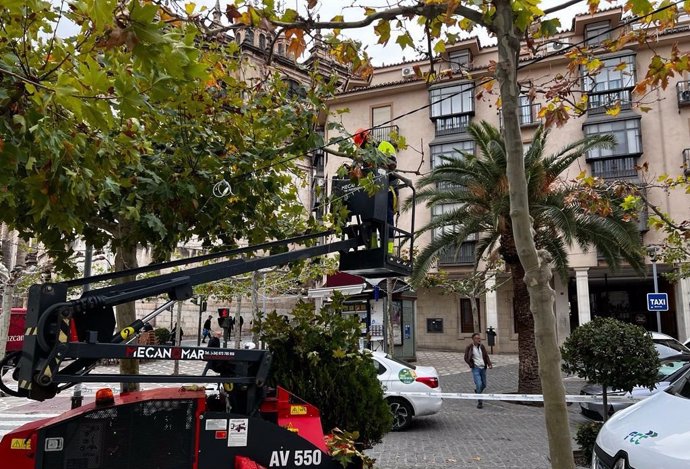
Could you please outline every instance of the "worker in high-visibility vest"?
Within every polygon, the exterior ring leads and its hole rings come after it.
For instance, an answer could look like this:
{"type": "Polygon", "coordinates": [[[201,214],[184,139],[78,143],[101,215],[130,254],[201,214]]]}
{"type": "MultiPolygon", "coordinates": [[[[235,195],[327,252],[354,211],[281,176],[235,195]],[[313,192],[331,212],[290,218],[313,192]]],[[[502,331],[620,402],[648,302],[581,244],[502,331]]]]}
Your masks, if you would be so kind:
{"type": "Polygon", "coordinates": [[[395,217],[399,212],[399,205],[398,201],[399,195],[397,187],[397,179],[393,172],[397,167],[396,149],[393,144],[387,141],[383,141],[378,145],[377,149],[388,157],[387,168],[389,175],[387,219],[388,229],[388,237],[387,250],[388,254],[394,254],[394,231],[395,217]]]}

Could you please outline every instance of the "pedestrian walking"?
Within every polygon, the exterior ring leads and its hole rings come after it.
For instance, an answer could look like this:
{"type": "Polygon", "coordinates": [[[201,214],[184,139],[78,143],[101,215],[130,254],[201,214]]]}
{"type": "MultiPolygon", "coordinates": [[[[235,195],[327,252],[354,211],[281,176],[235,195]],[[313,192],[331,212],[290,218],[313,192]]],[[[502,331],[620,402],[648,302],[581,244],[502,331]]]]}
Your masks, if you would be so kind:
{"type": "MultiPolygon", "coordinates": [[[[472,374],[475,385],[475,392],[480,395],[486,387],[486,368],[491,369],[493,366],[488,353],[481,341],[481,337],[479,333],[474,333],[472,336],[472,343],[467,346],[465,350],[464,357],[465,361],[471,369],[472,374]]],[[[481,409],[483,406],[483,400],[478,400],[477,408],[481,409]]]]}
{"type": "Polygon", "coordinates": [[[204,323],[202,331],[202,343],[206,343],[206,338],[211,338],[211,325],[212,315],[209,315],[207,319],[204,323]]]}

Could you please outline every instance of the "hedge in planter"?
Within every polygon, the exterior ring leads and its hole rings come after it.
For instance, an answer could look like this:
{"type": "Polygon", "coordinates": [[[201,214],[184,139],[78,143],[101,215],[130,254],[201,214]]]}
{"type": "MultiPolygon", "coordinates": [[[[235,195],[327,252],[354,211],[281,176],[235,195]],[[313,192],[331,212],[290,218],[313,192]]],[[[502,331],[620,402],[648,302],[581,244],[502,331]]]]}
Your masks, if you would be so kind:
{"type": "Polygon", "coordinates": [[[342,304],[342,296],[334,295],[334,301],[316,312],[313,305],[300,302],[293,311],[293,318],[289,323],[274,312],[257,321],[255,326],[266,346],[273,354],[272,370],[269,384],[282,386],[321,410],[322,426],[327,433],[336,427],[348,432],[358,432],[360,445],[370,447],[379,441],[392,425],[391,414],[384,400],[383,392],[370,356],[358,350],[361,323],[356,315],[343,315],[339,312],[342,304]]]}

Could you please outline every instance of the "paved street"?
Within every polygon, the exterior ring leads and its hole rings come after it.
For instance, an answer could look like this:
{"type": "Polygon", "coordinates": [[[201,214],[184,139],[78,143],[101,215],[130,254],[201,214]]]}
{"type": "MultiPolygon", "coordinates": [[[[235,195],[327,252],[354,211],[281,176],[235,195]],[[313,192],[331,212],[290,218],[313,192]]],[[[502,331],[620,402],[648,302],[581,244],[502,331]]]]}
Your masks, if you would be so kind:
{"type": "MultiPolygon", "coordinates": [[[[408,431],[388,434],[369,454],[377,460],[377,469],[429,468],[524,469],[550,468],[547,458],[548,448],[542,408],[498,401],[486,401],[483,409],[476,409],[476,401],[446,400],[441,412],[436,415],[417,419],[408,431]]],[[[26,422],[60,413],[70,407],[71,390],[51,400],[40,403],[21,398],[0,397],[0,436],[26,422]]],[[[435,366],[441,375],[441,385],[444,392],[473,392],[473,382],[461,354],[451,352],[419,351],[417,364],[435,366]]],[[[517,385],[517,355],[493,355],[494,369],[488,371],[488,392],[515,392],[517,385]]],[[[142,372],[172,374],[173,362],[156,361],[142,364],[142,372]]],[[[569,408],[573,436],[578,425],[586,420],[579,415],[579,406],[573,404],[569,408]]],[[[180,362],[180,372],[184,374],[198,371],[204,364],[197,362],[180,362]]],[[[582,383],[579,379],[566,379],[568,394],[577,394],[582,383]]],[[[90,382],[83,391],[87,402],[92,399],[96,390],[103,386],[90,382]]],[[[115,367],[98,367],[98,373],[112,372],[115,367]]],[[[158,384],[143,384],[144,389],[165,386],[158,384]]]]}
{"type": "MultiPolygon", "coordinates": [[[[538,469],[551,467],[548,461],[548,446],[542,408],[498,401],[485,401],[483,409],[476,409],[476,401],[454,400],[445,400],[442,411],[436,415],[417,419],[408,431],[387,434],[383,442],[367,453],[375,458],[379,469],[409,468],[538,469]]],[[[418,363],[435,365],[441,374],[441,386],[444,392],[473,392],[473,381],[460,353],[419,352],[418,363]]],[[[517,355],[497,355],[492,357],[495,366],[493,370],[488,370],[488,383],[487,392],[506,393],[515,392],[517,387],[517,355]]],[[[569,408],[573,436],[578,425],[586,421],[579,413],[579,405],[573,404],[569,408]]],[[[577,379],[566,379],[566,385],[568,394],[577,394],[583,382],[577,379]]]]}

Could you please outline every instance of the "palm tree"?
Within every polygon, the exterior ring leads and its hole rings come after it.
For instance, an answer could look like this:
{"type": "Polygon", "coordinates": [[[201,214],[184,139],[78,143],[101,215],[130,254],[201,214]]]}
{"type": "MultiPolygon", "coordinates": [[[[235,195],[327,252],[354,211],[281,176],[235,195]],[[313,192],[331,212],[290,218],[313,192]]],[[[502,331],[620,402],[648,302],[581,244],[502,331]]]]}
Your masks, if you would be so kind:
{"type": "MultiPolygon", "coordinates": [[[[451,203],[455,208],[432,219],[418,234],[434,230],[438,235],[416,256],[412,282],[420,282],[437,257],[447,249],[455,249],[472,234],[477,236],[475,263],[485,256],[498,253],[510,271],[513,291],[513,308],[517,323],[519,359],[520,363],[518,393],[541,393],[529,294],[523,279],[525,274],[517,253],[510,216],[505,144],[499,130],[488,122],[469,125],[468,131],[472,136],[478,149],[475,155],[458,150],[455,157],[443,156],[441,164],[419,180],[417,200],[431,206],[451,203]]],[[[558,272],[567,280],[568,272],[567,247],[577,244],[583,248],[596,247],[612,269],[618,268],[622,258],[639,271],[644,264],[638,224],[624,216],[619,204],[612,201],[609,214],[605,216],[584,206],[571,197],[574,187],[559,179],[559,175],[591,148],[614,146],[613,136],[592,136],[572,143],[553,155],[547,156],[543,153],[549,131],[540,126],[524,158],[528,184],[530,214],[533,220],[536,247],[550,255],[558,272]]]]}

